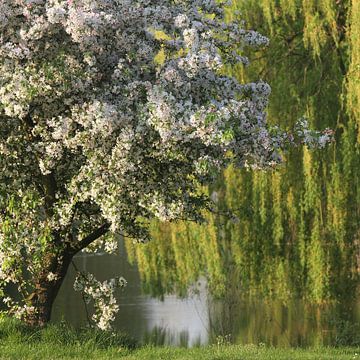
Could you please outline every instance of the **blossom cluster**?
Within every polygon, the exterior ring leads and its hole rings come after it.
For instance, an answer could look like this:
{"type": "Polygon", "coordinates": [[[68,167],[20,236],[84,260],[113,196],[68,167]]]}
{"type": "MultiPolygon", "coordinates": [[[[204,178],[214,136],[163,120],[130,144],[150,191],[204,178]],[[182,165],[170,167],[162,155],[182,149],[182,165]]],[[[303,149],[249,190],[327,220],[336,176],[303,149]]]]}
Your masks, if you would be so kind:
{"type": "Polygon", "coordinates": [[[92,319],[98,328],[102,330],[111,330],[111,322],[115,320],[115,317],[119,309],[114,293],[116,289],[125,287],[127,283],[125,279],[121,277],[119,278],[115,278],[102,282],[98,281],[93,274],[81,272],[77,274],[74,284],[74,290],[82,293],[85,303],[89,304],[92,300],[94,304],[94,312],[92,319]]]}

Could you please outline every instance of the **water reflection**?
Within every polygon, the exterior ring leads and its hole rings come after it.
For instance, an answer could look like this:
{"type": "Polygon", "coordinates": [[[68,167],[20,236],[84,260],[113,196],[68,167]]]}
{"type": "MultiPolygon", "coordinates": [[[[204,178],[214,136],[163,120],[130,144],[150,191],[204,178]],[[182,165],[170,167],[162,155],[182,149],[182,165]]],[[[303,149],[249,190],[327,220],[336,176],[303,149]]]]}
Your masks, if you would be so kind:
{"type": "MultiPolygon", "coordinates": [[[[128,286],[124,289],[117,292],[117,297],[120,309],[114,325],[116,329],[125,331],[139,340],[147,343],[160,344],[168,344],[184,346],[191,346],[208,343],[208,325],[207,297],[204,284],[200,282],[196,293],[182,300],[174,295],[165,296],[161,301],[142,294],[140,279],[136,267],[130,265],[124,255],[85,255],[75,258],[76,265],[79,269],[91,272],[101,281],[116,276],[124,276],[128,282],[128,286]]],[[[80,294],[74,291],[72,287],[75,277],[75,270],[70,268],[54,306],[52,319],[55,321],[64,320],[76,326],[83,326],[87,324],[87,318],[85,308],[80,294]]]]}
{"type": "Polygon", "coordinates": [[[314,305],[308,304],[304,301],[292,301],[286,304],[275,301],[249,300],[239,302],[229,310],[228,305],[222,301],[217,302],[212,312],[214,316],[212,327],[215,336],[223,336],[230,335],[232,342],[240,344],[258,344],[263,343],[268,345],[285,347],[290,346],[301,347],[321,345],[360,345],[360,303],[354,301],[347,303],[342,303],[322,305],[314,305]]]}
{"type": "MultiPolygon", "coordinates": [[[[122,275],[128,280],[128,286],[116,294],[121,308],[114,326],[118,329],[124,330],[142,342],[159,345],[168,344],[180,346],[193,346],[227,340],[242,344],[251,343],[256,344],[263,343],[275,346],[307,346],[324,344],[329,345],[360,345],[360,302],[354,300],[346,302],[323,305],[311,305],[303,301],[291,301],[285,305],[280,301],[244,300],[236,287],[236,292],[229,287],[227,295],[220,300],[212,300],[207,294],[205,281],[201,281],[196,285],[197,292],[191,291],[189,296],[181,299],[174,295],[167,295],[161,300],[142,294],[141,283],[137,268],[129,264],[123,248],[120,255],[88,255],[80,256],[75,259],[77,267],[94,273],[99,280],[122,275]]],[[[77,326],[86,325],[86,311],[80,295],[71,288],[75,276],[74,269],[70,269],[54,306],[53,315],[54,322],[63,319],[77,326]]]]}

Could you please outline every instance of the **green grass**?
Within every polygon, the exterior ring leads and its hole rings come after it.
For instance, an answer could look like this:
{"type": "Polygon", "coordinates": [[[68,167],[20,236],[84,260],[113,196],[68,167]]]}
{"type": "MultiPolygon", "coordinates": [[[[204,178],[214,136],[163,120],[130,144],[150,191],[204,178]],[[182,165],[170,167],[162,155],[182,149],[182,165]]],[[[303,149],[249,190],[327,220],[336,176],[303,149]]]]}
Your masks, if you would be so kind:
{"type": "Polygon", "coordinates": [[[191,349],[163,347],[136,347],[134,340],[122,333],[114,335],[93,330],[76,330],[63,324],[57,325],[50,325],[43,329],[30,329],[19,322],[2,318],[0,322],[0,359],[28,360],[77,359],[112,359],[133,360],[152,359],[157,360],[190,359],[203,360],[208,359],[251,360],[255,359],[268,360],[360,360],[360,348],[325,348],[303,349],[291,349],[269,348],[262,346],[248,345],[244,346],[230,345],[199,347],[191,349]]]}
{"type": "Polygon", "coordinates": [[[201,360],[209,359],[218,360],[222,359],[231,360],[258,360],[256,359],[267,360],[341,360],[360,359],[359,350],[350,348],[338,349],[323,348],[307,350],[293,349],[275,349],[261,348],[254,346],[239,346],[207,347],[194,349],[153,347],[144,347],[139,349],[131,350],[113,347],[106,349],[97,349],[97,347],[76,345],[66,346],[54,345],[38,343],[39,344],[10,344],[0,345],[0,359],[15,359],[13,360],[29,359],[38,360],[43,359],[47,360],[56,359],[114,359],[133,360],[152,359],[156,360],[191,359],[201,360]]]}

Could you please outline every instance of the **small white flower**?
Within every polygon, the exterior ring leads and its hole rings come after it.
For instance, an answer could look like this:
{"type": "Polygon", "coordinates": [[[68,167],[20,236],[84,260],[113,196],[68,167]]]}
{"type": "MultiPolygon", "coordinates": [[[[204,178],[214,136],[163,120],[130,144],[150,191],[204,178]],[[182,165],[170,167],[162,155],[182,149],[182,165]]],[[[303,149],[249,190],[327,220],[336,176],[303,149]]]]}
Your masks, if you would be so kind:
{"type": "Polygon", "coordinates": [[[181,28],[181,29],[186,28],[190,25],[190,21],[187,15],[185,14],[179,14],[179,15],[175,17],[174,23],[176,27],[181,28]]]}
{"type": "Polygon", "coordinates": [[[49,272],[47,276],[47,280],[51,282],[54,281],[56,281],[58,278],[59,277],[55,274],[51,272],[49,272]]]}

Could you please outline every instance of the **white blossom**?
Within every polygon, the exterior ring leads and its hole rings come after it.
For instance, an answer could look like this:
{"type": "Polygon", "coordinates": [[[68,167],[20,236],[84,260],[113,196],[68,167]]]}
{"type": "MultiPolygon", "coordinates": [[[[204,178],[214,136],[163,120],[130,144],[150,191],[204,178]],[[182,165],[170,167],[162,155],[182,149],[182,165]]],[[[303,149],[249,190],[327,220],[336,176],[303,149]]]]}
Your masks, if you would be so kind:
{"type": "Polygon", "coordinates": [[[116,289],[125,287],[127,283],[125,279],[121,277],[108,280],[109,281],[99,282],[91,273],[78,273],[74,285],[75,291],[81,291],[87,304],[93,301],[94,305],[94,314],[92,315],[92,319],[100,330],[111,330],[111,322],[113,322],[119,309],[114,293],[116,289]]]}

